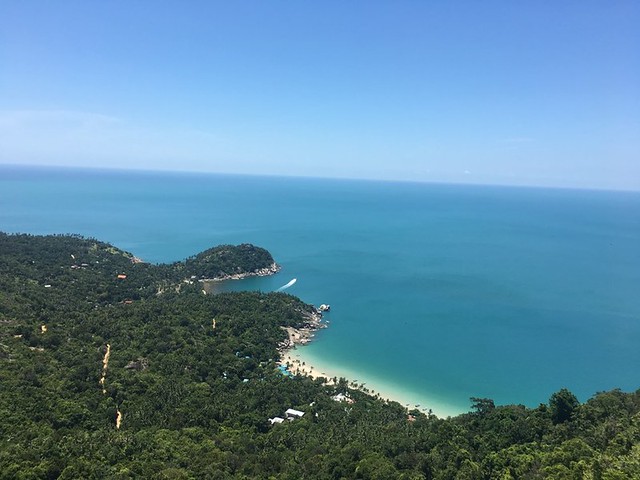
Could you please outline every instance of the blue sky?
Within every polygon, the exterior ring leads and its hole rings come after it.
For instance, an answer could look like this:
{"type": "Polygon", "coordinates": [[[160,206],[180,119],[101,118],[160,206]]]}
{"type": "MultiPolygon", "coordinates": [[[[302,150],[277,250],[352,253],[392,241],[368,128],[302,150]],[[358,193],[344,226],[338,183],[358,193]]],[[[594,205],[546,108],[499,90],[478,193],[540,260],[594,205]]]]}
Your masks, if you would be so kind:
{"type": "Polygon", "coordinates": [[[375,1],[278,2],[87,1],[39,2],[27,0],[0,4],[0,163],[126,168],[427,181],[634,189],[640,191],[640,3],[632,1],[503,2],[375,1]]]}

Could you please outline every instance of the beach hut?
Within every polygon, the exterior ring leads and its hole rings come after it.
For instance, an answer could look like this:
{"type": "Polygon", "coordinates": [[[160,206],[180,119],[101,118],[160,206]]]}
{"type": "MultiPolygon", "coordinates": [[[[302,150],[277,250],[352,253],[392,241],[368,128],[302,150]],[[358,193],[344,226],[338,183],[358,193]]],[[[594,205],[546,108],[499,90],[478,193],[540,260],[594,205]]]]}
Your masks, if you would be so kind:
{"type": "Polygon", "coordinates": [[[288,419],[292,419],[301,418],[304,416],[304,412],[290,408],[286,410],[285,414],[288,419]]]}

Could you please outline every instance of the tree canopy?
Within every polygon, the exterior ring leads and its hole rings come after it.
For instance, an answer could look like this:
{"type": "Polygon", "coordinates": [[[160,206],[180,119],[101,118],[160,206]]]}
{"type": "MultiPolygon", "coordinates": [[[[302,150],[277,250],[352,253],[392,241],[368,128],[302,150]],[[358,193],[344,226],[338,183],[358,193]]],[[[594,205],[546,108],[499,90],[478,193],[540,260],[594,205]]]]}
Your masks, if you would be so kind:
{"type": "MultiPolygon", "coordinates": [[[[582,404],[565,388],[550,397],[549,404],[530,409],[520,405],[497,406],[490,398],[471,398],[472,412],[444,420],[370,395],[339,379],[334,385],[300,376],[286,377],[276,368],[278,345],[287,336],[282,327],[302,325],[314,308],[284,293],[245,292],[203,296],[200,285],[185,274],[189,260],[169,265],[152,265],[136,262],[134,256],[98,240],[66,235],[56,236],[0,235],[0,479],[108,478],[317,479],[604,479],[640,478],[640,392],[603,391],[582,404]],[[303,418],[272,425],[269,419],[283,414],[290,407],[304,412],[303,418]],[[331,398],[338,393],[348,393],[353,403],[340,402],[331,398]]],[[[271,260],[257,250],[242,247],[235,251],[243,260],[232,260],[216,271],[248,271],[271,260]]],[[[215,254],[206,253],[192,258],[214,263],[215,254]]]]}

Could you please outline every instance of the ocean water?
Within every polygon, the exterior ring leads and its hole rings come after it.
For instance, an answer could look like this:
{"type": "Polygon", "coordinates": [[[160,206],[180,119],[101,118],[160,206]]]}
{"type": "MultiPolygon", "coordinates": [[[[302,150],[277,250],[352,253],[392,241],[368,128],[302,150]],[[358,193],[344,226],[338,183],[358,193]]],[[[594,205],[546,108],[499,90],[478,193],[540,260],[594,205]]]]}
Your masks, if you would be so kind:
{"type": "Polygon", "coordinates": [[[314,304],[331,303],[330,328],[320,331],[312,345],[298,349],[297,355],[332,375],[345,375],[371,388],[446,415],[468,410],[470,396],[493,398],[498,404],[519,403],[534,406],[547,401],[552,393],[566,386],[583,401],[596,392],[618,387],[628,391],[640,386],[640,193],[289,178],[10,167],[0,165],[0,231],[35,233],[78,233],[108,241],[152,263],[179,260],[216,244],[250,242],[267,248],[284,268],[276,276],[224,283],[222,289],[272,291],[297,277],[297,282],[286,291],[314,304]]]}

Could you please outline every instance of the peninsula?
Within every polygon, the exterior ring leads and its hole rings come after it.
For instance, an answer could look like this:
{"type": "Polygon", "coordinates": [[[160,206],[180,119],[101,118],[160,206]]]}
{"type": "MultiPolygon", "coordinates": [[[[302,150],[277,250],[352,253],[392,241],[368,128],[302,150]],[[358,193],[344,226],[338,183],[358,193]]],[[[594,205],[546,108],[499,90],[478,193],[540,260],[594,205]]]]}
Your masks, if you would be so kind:
{"type": "Polygon", "coordinates": [[[184,262],[176,262],[171,266],[176,270],[194,279],[196,278],[201,281],[213,281],[238,280],[253,276],[265,276],[275,274],[280,270],[280,266],[276,264],[271,254],[265,249],[249,244],[241,244],[236,246],[232,245],[222,245],[208,249],[192,257],[187,258],[184,262]]]}

